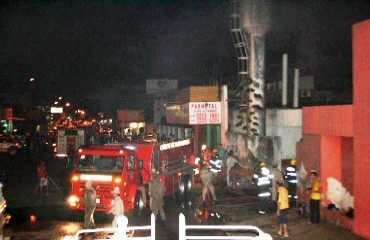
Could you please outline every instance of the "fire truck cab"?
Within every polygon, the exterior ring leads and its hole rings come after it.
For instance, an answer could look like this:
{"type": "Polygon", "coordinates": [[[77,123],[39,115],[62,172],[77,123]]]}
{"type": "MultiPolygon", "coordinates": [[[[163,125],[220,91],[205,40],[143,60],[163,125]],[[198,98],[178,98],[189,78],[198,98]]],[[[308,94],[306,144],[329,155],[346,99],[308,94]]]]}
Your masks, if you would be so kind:
{"type": "Polygon", "coordinates": [[[180,193],[181,199],[186,207],[191,204],[191,193],[194,181],[194,171],[196,167],[192,158],[193,141],[190,139],[161,143],[152,138],[145,138],[138,140],[124,142],[116,144],[109,144],[98,146],[92,146],[85,148],[80,148],[78,152],[71,180],[72,185],[71,194],[68,200],[69,209],[84,210],[83,198],[85,187],[85,181],[91,180],[96,190],[97,198],[96,211],[108,211],[111,207],[113,196],[111,192],[117,186],[120,190],[120,195],[124,204],[125,211],[135,210],[140,211],[145,205],[147,198],[146,190],[150,180],[150,174],[152,169],[159,171],[161,181],[166,185],[166,194],[175,194],[175,191],[180,193]]]}

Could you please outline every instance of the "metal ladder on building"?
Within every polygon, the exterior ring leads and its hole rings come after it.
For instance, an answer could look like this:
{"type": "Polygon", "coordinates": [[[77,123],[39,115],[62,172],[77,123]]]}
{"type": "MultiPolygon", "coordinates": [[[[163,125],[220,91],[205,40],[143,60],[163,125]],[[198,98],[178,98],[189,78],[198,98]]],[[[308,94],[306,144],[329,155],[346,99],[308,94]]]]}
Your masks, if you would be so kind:
{"type": "Polygon", "coordinates": [[[230,0],[230,31],[238,61],[238,74],[239,82],[244,79],[246,79],[249,72],[248,69],[249,65],[248,62],[249,58],[248,51],[248,40],[246,35],[244,31],[240,27],[240,0],[230,0]]]}
{"type": "Polygon", "coordinates": [[[236,92],[235,93],[236,99],[229,101],[232,102],[236,102],[232,105],[237,111],[237,116],[233,124],[234,131],[245,131],[248,127],[248,118],[247,114],[248,102],[249,68],[249,51],[248,38],[246,34],[240,26],[240,14],[241,5],[240,0],[230,0],[230,31],[234,46],[235,52],[237,56],[238,72],[238,80],[237,85],[235,88],[236,92]]]}

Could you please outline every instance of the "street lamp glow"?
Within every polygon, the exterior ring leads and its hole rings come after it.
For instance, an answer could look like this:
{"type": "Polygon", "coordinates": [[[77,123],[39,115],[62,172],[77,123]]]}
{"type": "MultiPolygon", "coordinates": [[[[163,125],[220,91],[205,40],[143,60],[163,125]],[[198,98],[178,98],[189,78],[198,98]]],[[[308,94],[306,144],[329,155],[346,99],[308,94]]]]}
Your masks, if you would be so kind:
{"type": "Polygon", "coordinates": [[[32,79],[31,77],[29,81],[31,82],[35,81],[35,78],[32,77],[32,79]]]}
{"type": "Polygon", "coordinates": [[[55,101],[54,104],[57,105],[58,103],[58,101],[55,101]]]}
{"type": "Polygon", "coordinates": [[[62,97],[61,96],[57,99],[62,100],[62,97]]]}
{"type": "Polygon", "coordinates": [[[71,105],[68,101],[65,105],[67,107],[69,107],[71,105]]]}

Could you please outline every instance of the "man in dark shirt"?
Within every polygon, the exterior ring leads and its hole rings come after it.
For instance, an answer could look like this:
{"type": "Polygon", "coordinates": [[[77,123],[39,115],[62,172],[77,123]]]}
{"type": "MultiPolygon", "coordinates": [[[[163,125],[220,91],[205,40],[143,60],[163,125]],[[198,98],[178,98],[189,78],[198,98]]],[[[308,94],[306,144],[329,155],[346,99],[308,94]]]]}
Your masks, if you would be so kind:
{"type": "Polygon", "coordinates": [[[89,179],[85,184],[86,190],[85,188],[84,195],[85,217],[84,218],[84,228],[87,229],[91,228],[95,228],[94,218],[93,216],[96,206],[96,192],[94,188],[92,187],[92,183],[89,179]]]}

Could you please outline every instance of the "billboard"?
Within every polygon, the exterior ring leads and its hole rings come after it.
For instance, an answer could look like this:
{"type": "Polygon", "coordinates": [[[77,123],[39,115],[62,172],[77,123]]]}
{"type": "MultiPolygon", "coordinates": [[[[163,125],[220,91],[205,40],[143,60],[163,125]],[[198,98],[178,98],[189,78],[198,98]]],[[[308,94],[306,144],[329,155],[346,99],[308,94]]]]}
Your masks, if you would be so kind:
{"type": "Polygon", "coordinates": [[[189,123],[190,125],[207,124],[221,124],[221,102],[190,102],[189,105],[189,123]]]}
{"type": "Polygon", "coordinates": [[[63,113],[63,107],[51,107],[51,113],[63,113]]]}
{"type": "Polygon", "coordinates": [[[161,95],[165,95],[170,92],[173,92],[178,90],[178,80],[176,79],[147,79],[146,82],[146,93],[148,94],[161,95]]]}

